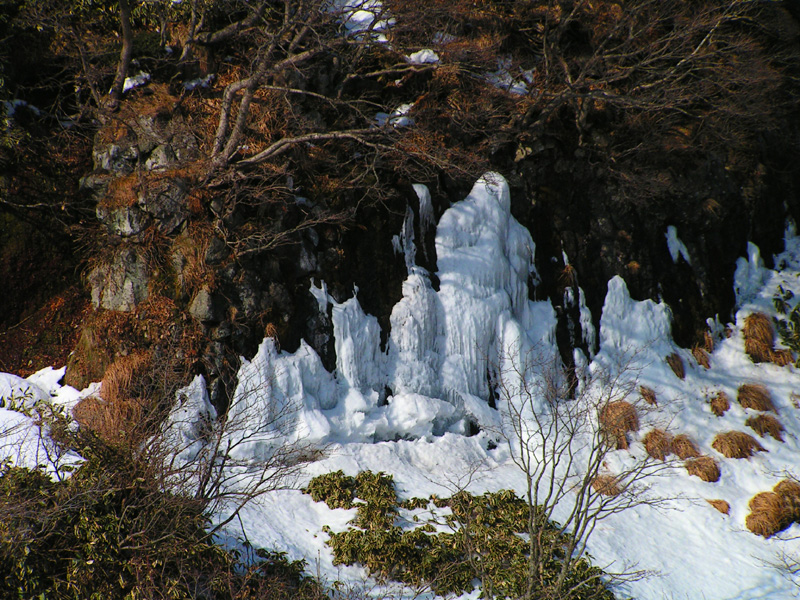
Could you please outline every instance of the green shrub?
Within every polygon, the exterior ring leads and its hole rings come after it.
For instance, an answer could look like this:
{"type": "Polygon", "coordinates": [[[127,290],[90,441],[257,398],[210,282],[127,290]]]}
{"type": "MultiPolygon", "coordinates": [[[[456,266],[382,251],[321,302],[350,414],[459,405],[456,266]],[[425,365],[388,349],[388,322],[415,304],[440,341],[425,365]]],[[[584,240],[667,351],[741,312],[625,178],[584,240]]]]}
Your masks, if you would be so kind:
{"type": "MultiPolygon", "coordinates": [[[[531,511],[526,501],[507,490],[475,496],[462,491],[449,498],[413,498],[399,503],[395,494],[392,476],[381,473],[361,472],[354,479],[340,471],[316,477],[305,490],[316,501],[323,501],[331,508],[358,508],[357,514],[347,531],[336,533],[325,527],[334,556],[334,564],[360,564],[380,581],[396,581],[412,586],[429,586],[437,595],[471,593],[477,577],[486,597],[520,597],[529,590],[530,548],[525,536],[530,530],[531,511]],[[399,507],[409,511],[431,507],[450,508],[425,518],[413,517],[416,525],[408,527],[399,526],[399,507]]],[[[576,562],[563,588],[575,590],[562,598],[609,600],[614,597],[601,581],[602,571],[583,559],[576,562]]],[[[560,534],[556,524],[546,522],[540,511],[533,509],[534,528],[563,548],[567,545],[568,536],[560,534]]],[[[563,552],[546,565],[546,581],[555,581],[561,568],[563,552]]]]}

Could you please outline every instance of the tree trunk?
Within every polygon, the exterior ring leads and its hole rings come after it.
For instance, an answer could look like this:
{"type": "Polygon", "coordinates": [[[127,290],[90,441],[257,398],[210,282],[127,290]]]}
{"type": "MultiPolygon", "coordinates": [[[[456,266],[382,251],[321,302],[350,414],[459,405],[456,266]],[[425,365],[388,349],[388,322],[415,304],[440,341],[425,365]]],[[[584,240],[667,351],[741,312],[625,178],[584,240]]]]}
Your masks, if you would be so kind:
{"type": "Polygon", "coordinates": [[[131,24],[131,9],[129,0],[119,0],[120,17],[122,37],[122,47],[115,77],[109,94],[109,98],[106,107],[114,111],[118,106],[123,93],[123,89],[132,55],[133,47],[133,36],[131,24]]]}

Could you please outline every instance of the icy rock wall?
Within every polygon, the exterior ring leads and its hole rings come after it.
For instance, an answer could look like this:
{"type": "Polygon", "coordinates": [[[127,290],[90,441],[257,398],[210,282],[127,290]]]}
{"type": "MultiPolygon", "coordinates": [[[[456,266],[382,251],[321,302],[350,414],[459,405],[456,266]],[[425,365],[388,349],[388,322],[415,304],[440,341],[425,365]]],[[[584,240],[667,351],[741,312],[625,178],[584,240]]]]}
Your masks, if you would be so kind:
{"type": "MultiPolygon", "coordinates": [[[[329,313],[333,324],[337,359],[335,373],[326,372],[317,354],[305,344],[295,353],[278,352],[272,340],[265,340],[252,361],[243,361],[231,410],[234,417],[255,412],[259,414],[247,434],[257,449],[259,435],[264,445],[278,433],[314,441],[370,441],[466,432],[470,421],[483,426],[496,424],[498,412],[488,407],[490,372],[507,360],[526,361],[533,351],[556,356],[554,339],[555,315],[549,302],[530,302],[528,295],[529,282],[537,280],[533,265],[535,246],[528,231],[511,216],[508,183],[500,176],[490,172],[477,181],[468,197],[446,211],[438,223],[435,240],[440,288],[434,291],[427,271],[415,263],[413,211],[409,210],[402,231],[391,243],[405,256],[408,276],[402,287],[403,297],[392,310],[387,351],[380,350],[380,331],[377,319],[364,313],[355,295],[339,304],[327,292],[324,283],[310,287],[322,311],[329,313]]],[[[433,225],[432,203],[426,187],[418,184],[413,187],[419,199],[420,231],[433,225]]]]}

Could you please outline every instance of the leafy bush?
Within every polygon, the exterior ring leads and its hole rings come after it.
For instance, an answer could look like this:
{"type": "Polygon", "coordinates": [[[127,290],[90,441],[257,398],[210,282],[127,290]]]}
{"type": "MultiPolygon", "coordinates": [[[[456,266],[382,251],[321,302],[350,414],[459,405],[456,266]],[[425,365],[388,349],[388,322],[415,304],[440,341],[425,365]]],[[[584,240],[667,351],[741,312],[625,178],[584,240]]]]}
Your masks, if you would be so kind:
{"type": "MultiPolygon", "coordinates": [[[[336,564],[360,564],[381,581],[393,580],[412,586],[429,586],[437,595],[458,594],[472,591],[477,577],[486,597],[520,597],[528,591],[530,549],[526,536],[531,527],[530,522],[545,519],[539,510],[531,510],[527,502],[508,490],[476,496],[462,491],[449,498],[413,498],[401,503],[397,500],[391,476],[383,473],[361,472],[355,478],[338,471],[314,478],[305,490],[316,501],[323,501],[331,508],[357,508],[357,515],[346,532],[336,533],[326,528],[336,564]],[[399,509],[411,510],[431,507],[442,509],[426,518],[414,517],[415,525],[400,526],[399,509]]],[[[577,561],[569,576],[568,588],[574,591],[568,598],[609,600],[614,597],[601,581],[602,571],[585,559],[577,561]]],[[[554,539],[560,536],[566,547],[567,535],[559,534],[556,524],[539,524],[538,529],[554,539]]],[[[554,579],[559,575],[561,565],[556,558],[544,567],[554,579]]]]}

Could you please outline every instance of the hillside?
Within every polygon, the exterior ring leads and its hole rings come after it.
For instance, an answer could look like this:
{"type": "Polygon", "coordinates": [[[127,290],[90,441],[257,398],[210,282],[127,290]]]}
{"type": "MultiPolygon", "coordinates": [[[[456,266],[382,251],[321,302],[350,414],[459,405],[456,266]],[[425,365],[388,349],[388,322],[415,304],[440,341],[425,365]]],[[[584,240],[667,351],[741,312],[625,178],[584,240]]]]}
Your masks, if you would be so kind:
{"type": "MultiPolygon", "coordinates": [[[[7,290],[0,300],[0,370],[30,379],[4,376],[3,402],[35,419],[33,399],[66,407],[72,423],[64,456],[81,455],[82,435],[135,454],[158,435],[184,464],[194,464],[208,451],[206,421],[230,451],[230,490],[202,508],[223,536],[308,561],[310,573],[356,585],[367,576],[363,567],[336,567],[322,526],[343,532],[349,518],[294,490],[256,494],[224,524],[241,490],[303,485],[324,472],[383,471],[393,475],[398,499],[513,489],[525,499],[528,481],[559,482],[556,493],[529,500],[578,541],[568,555],[590,555],[617,597],[787,598],[796,590],[787,565],[798,551],[791,539],[794,495],[775,492],[759,501],[781,506],[776,525],[754,525],[749,499],[795,476],[798,258],[793,224],[800,215],[798,82],[800,15],[795,2],[436,1],[424,10],[415,2],[106,2],[10,0],[0,3],[1,67],[5,123],[0,150],[0,271],[7,290]],[[752,458],[728,458],[716,436],[728,431],[750,432],[757,452],[752,458]],[[574,518],[574,502],[601,507],[602,520],[574,518]],[[623,403],[632,406],[624,428],[607,415],[623,403]],[[770,405],[750,405],[742,396],[765,389],[770,405]],[[646,571],[648,576],[613,580],[614,570],[646,571]],[[603,475],[618,483],[617,494],[594,482],[603,475]],[[711,401],[723,394],[732,408],[722,410],[711,401]]],[[[28,422],[2,409],[7,422],[28,422]]]]}

